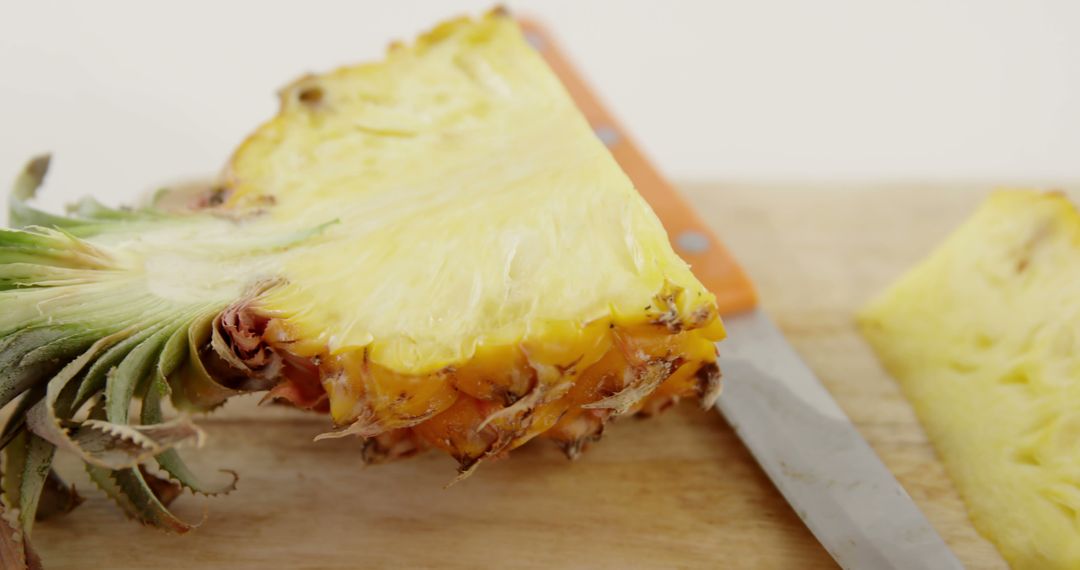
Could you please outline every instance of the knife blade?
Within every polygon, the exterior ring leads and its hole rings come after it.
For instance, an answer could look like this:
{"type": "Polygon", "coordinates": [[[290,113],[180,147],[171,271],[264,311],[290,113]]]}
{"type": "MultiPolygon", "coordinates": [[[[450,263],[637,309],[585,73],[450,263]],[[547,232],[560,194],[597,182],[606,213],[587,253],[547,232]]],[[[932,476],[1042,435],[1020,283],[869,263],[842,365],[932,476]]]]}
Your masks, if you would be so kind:
{"type": "Polygon", "coordinates": [[[964,568],[894,477],[869,446],[832,397],[764,313],[756,309],[723,318],[730,337],[720,344],[720,364],[725,376],[725,387],[717,406],[777,488],[830,555],[845,569],[945,569],[964,568]]]}
{"type": "Polygon", "coordinates": [[[843,569],[951,569],[964,568],[821,383],[757,305],[757,297],[749,277],[698,216],[642,154],[553,43],[551,36],[535,22],[523,21],[522,26],[527,39],[556,73],[596,132],[664,224],[678,253],[691,264],[695,275],[715,294],[729,337],[718,345],[725,386],[717,407],[796,513],[843,569]]]}

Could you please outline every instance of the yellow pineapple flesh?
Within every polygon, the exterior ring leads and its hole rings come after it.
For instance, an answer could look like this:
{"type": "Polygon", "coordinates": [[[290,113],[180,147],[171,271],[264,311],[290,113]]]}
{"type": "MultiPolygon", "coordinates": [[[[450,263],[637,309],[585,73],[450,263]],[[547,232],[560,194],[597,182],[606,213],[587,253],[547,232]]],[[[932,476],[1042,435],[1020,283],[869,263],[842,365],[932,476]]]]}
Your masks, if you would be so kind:
{"type": "Polygon", "coordinates": [[[966,503],[976,528],[995,544],[1014,567],[1021,569],[1080,568],[1080,323],[1080,215],[1064,195],[1022,191],[998,191],[934,253],[863,310],[859,318],[861,329],[890,373],[899,380],[966,503]]]}
{"type": "MultiPolygon", "coordinates": [[[[463,19],[443,24],[410,46],[393,45],[386,61],[303,78],[281,91],[281,113],[251,136],[236,153],[227,172],[227,208],[267,208],[274,223],[310,225],[336,219],[312,246],[282,262],[281,283],[257,299],[257,310],[272,317],[273,346],[318,362],[333,421],[364,437],[421,426],[414,435],[459,457],[465,464],[512,448],[547,430],[571,450],[598,431],[608,414],[636,411],[648,395],[677,371],[690,376],[716,359],[713,342],[723,337],[712,298],[672,250],[662,226],[590,128],[557,80],[507,16],[492,14],[477,22],[463,19]],[[570,393],[578,381],[592,388],[570,393]]],[[[673,396],[691,395],[700,389],[683,381],[673,396]]],[[[716,384],[710,369],[702,382],[716,384]]]]}

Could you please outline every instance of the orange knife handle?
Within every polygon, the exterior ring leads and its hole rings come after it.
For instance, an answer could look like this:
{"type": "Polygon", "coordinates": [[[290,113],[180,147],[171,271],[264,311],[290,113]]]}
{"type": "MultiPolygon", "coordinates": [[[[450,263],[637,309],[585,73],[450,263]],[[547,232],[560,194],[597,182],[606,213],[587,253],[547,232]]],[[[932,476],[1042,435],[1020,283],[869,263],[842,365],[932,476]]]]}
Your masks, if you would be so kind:
{"type": "Polygon", "coordinates": [[[578,106],[642,196],[646,199],[665,227],[676,251],[690,264],[694,273],[703,284],[716,295],[719,309],[722,314],[731,314],[752,309],[757,303],[756,293],[747,275],[729,252],[679,193],[667,182],[638,149],[626,132],[605,109],[580,76],[556,47],[551,37],[542,27],[531,21],[520,21],[526,37],[560,79],[578,106]]]}

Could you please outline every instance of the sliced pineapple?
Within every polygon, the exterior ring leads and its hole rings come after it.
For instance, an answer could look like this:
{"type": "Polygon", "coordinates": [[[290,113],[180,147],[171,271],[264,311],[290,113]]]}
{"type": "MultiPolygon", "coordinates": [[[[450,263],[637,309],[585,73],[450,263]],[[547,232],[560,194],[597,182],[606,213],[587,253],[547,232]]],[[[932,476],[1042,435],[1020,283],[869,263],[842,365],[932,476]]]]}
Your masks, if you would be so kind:
{"type": "Polygon", "coordinates": [[[336,428],[324,435],[364,437],[364,458],[377,463],[435,446],[458,458],[464,476],[486,458],[499,456],[543,433],[557,441],[571,458],[598,437],[606,421],[620,415],[654,411],[681,397],[695,396],[709,406],[720,391],[715,343],[725,335],[713,298],[672,250],[664,229],[511,19],[497,11],[478,20],[460,19],[441,25],[408,47],[394,46],[385,61],[303,78],[281,92],[282,110],[236,150],[221,185],[210,192],[165,194],[146,210],[115,210],[86,199],[67,218],[40,212],[27,204],[45,175],[46,160],[32,162],[12,195],[12,221],[24,229],[0,231],[0,406],[24,394],[3,435],[9,469],[4,479],[5,500],[28,532],[55,448],[77,452],[87,463],[93,479],[137,520],[175,530],[189,528],[169,512],[145,463],[153,458],[163,471],[197,493],[226,492],[231,483],[207,484],[188,471],[173,447],[202,437],[186,419],[163,420],[162,403],[167,397],[180,410],[207,411],[238,393],[269,390],[268,397],[329,413],[336,428]],[[142,401],[136,416],[128,415],[131,400],[142,401]]]}
{"type": "Polygon", "coordinates": [[[864,309],[860,317],[861,329],[889,371],[900,381],[964,499],[977,529],[995,543],[1013,567],[1027,569],[1080,568],[1080,294],[1080,215],[1063,195],[1021,191],[997,192],[931,256],[864,309]]]}

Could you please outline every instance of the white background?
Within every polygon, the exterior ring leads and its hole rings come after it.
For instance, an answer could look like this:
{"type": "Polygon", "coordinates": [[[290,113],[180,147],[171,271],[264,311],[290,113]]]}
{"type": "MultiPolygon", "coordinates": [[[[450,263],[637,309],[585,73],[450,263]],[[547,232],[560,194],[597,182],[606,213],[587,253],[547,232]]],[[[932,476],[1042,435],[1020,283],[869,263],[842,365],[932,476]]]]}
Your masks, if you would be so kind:
{"type": "MultiPolygon", "coordinates": [[[[546,21],[604,98],[668,174],[676,180],[904,180],[977,179],[995,183],[1080,179],[1080,2],[1065,0],[799,0],[638,2],[547,0],[508,2],[513,11],[546,21]]],[[[10,177],[29,154],[52,150],[56,159],[44,202],[52,206],[89,192],[113,201],[126,199],[161,182],[218,171],[234,144],[275,110],[274,90],[301,73],[379,57],[389,40],[410,37],[447,16],[484,11],[490,1],[409,0],[276,2],[193,0],[181,2],[65,2],[0,0],[0,177],[10,177]]]]}

